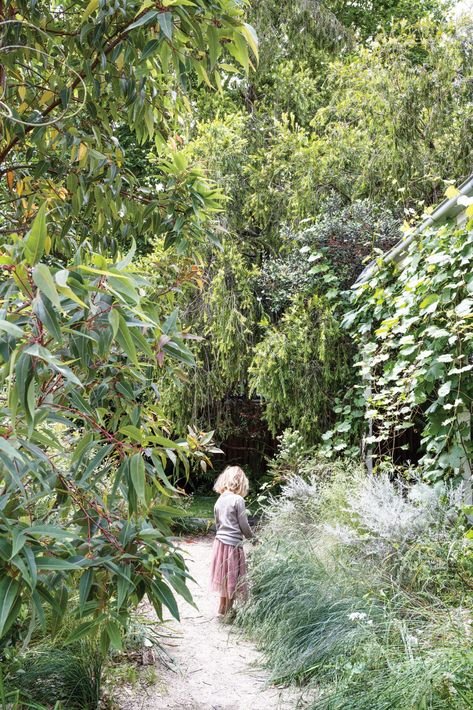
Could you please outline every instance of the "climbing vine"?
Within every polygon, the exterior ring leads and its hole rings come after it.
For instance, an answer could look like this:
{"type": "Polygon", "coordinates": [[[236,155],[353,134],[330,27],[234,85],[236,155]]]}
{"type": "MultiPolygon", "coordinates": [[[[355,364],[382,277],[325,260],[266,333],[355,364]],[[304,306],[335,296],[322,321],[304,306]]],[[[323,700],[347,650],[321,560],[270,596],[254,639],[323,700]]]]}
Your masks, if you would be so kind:
{"type": "MultiPolygon", "coordinates": [[[[428,230],[411,243],[402,261],[382,264],[372,278],[358,286],[353,297],[354,308],[345,316],[344,325],[353,329],[362,353],[357,364],[365,381],[359,388],[370,386],[365,416],[374,420],[373,434],[365,442],[373,447],[375,456],[392,451],[403,431],[420,423],[422,452],[421,465],[431,479],[460,474],[461,459],[472,452],[469,417],[473,394],[473,279],[471,272],[473,257],[472,221],[464,227],[450,224],[428,230]]],[[[329,430],[324,438],[333,444],[341,434],[329,430]]],[[[345,423],[347,432],[352,428],[345,423]]]]}

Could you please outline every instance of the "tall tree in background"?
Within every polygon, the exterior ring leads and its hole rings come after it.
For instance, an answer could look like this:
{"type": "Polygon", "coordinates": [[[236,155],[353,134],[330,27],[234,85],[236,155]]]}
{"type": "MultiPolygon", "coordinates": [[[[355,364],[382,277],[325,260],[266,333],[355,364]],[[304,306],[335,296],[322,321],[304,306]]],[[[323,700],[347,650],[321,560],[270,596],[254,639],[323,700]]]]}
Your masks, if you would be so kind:
{"type": "MultiPolygon", "coordinates": [[[[191,413],[205,425],[216,426],[220,438],[239,430],[240,441],[226,447],[230,457],[255,447],[262,455],[268,443],[265,419],[275,432],[287,425],[304,428],[308,443],[316,443],[333,417],[337,396],[350,386],[350,368],[340,361],[336,387],[329,386],[322,373],[330,371],[329,350],[320,349],[319,324],[329,325],[326,314],[339,321],[345,305],[336,289],[347,287],[361,269],[363,261],[400,239],[399,227],[443,196],[447,180],[461,181],[471,169],[472,122],[471,95],[471,28],[455,26],[449,22],[447,2],[383,2],[370,4],[298,2],[290,4],[261,0],[252,4],[250,16],[260,39],[260,64],[256,73],[244,78],[226,77],[226,96],[195,94],[196,116],[184,137],[183,154],[200,162],[230,199],[218,220],[224,248],[206,253],[202,262],[203,290],[187,290],[181,300],[187,323],[209,336],[196,350],[200,365],[189,383],[175,382],[163,392],[184,422],[191,413]],[[314,336],[310,345],[302,338],[307,332],[314,336]],[[304,342],[304,347],[292,348],[290,342],[304,342]],[[307,396],[307,376],[310,380],[311,396],[307,396]]],[[[341,334],[340,347],[350,362],[352,355],[341,334]]],[[[260,468],[261,458],[252,462],[260,468]]]]}

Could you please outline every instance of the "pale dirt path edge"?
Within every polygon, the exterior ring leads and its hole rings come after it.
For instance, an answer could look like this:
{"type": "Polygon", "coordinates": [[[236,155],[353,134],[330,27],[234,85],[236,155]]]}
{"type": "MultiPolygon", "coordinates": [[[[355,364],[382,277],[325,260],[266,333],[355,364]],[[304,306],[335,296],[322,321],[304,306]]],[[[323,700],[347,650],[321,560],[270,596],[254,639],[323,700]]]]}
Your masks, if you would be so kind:
{"type": "MultiPolygon", "coordinates": [[[[175,670],[166,669],[158,660],[156,667],[158,682],[154,686],[138,689],[120,705],[122,710],[293,710],[299,707],[299,693],[267,686],[267,675],[262,666],[262,657],[252,643],[245,640],[229,626],[221,624],[215,616],[219,597],[209,592],[209,573],[213,540],[209,538],[198,538],[181,543],[180,547],[186,556],[190,573],[196,582],[189,585],[198,609],[184,602],[180,603],[181,613],[181,623],[175,622],[169,623],[175,634],[167,649],[175,662],[175,670]]],[[[152,619],[155,612],[150,611],[152,619]]]]}

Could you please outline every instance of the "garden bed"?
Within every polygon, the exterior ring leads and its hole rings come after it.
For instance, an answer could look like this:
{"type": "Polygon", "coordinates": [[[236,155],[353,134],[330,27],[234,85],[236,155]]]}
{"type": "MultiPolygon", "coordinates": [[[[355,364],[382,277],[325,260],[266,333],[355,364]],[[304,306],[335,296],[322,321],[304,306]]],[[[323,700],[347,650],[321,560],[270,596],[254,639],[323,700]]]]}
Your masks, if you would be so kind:
{"type": "Polygon", "coordinates": [[[390,480],[387,475],[368,477],[353,466],[342,466],[325,482],[294,477],[284,486],[281,497],[271,503],[260,537],[261,544],[253,550],[250,568],[251,597],[238,620],[266,654],[275,682],[306,686],[313,691],[312,710],[466,710],[473,707],[472,613],[473,603],[472,551],[466,540],[466,520],[461,503],[461,491],[446,484],[434,487],[418,482],[411,486],[390,480]]]}

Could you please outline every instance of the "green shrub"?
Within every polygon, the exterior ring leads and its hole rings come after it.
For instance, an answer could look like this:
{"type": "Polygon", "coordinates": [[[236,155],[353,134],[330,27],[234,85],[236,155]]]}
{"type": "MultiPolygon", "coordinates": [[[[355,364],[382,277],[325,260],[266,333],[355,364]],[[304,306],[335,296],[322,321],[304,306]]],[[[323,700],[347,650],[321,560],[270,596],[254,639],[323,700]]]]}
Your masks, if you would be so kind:
{"type": "Polygon", "coordinates": [[[328,300],[315,294],[307,301],[299,297],[284,314],[277,326],[268,326],[265,336],[256,346],[249,371],[250,393],[262,399],[264,407],[264,418],[273,434],[287,426],[296,427],[308,442],[317,441],[324,429],[335,419],[333,407],[334,396],[345,389],[351,381],[352,354],[347,336],[342,331],[338,320],[328,300]]]}
{"type": "Polygon", "coordinates": [[[209,533],[214,523],[214,505],[216,501],[216,496],[196,496],[192,495],[180,500],[179,508],[180,514],[173,520],[172,529],[175,534],[182,535],[204,535],[209,533]]]}

